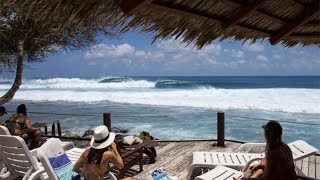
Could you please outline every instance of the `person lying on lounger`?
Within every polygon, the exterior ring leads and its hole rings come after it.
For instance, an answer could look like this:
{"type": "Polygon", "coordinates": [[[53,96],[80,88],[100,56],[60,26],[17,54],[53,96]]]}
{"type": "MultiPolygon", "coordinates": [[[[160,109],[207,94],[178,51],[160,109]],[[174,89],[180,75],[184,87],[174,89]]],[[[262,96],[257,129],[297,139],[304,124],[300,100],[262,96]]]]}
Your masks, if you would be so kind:
{"type": "MultiPolygon", "coordinates": [[[[288,145],[283,142],[281,137],[282,133],[282,128],[280,124],[276,121],[270,120],[266,125],[262,126],[264,130],[264,134],[266,142],[266,147],[265,152],[266,156],[259,164],[250,166],[248,172],[245,172],[244,175],[243,180],[251,179],[264,180],[293,180],[297,179],[294,164],[293,158],[291,150],[288,145]]],[[[234,180],[239,179],[234,177],[234,180]]]]}
{"type": "Polygon", "coordinates": [[[80,174],[86,178],[92,180],[103,180],[105,175],[110,171],[109,163],[111,163],[121,170],[124,166],[123,161],[120,155],[117,150],[116,145],[113,141],[114,141],[115,137],[115,133],[109,131],[105,125],[101,125],[94,130],[94,134],[92,139],[90,143],[91,148],[84,151],[78,160],[73,167],[73,171],[80,174]]]}

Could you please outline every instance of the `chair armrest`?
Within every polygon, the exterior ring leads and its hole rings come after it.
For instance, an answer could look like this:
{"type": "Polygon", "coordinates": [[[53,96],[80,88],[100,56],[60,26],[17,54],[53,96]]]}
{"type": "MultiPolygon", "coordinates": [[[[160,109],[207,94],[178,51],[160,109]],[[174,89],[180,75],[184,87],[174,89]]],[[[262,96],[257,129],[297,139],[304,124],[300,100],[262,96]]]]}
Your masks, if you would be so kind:
{"type": "Polygon", "coordinates": [[[266,146],[266,143],[245,143],[241,145],[234,151],[236,152],[240,152],[248,146],[251,147],[252,147],[266,146]]]}
{"type": "Polygon", "coordinates": [[[5,164],[3,164],[3,168],[1,169],[0,176],[4,174],[8,171],[7,168],[6,166],[5,168],[5,164]]]}
{"type": "Polygon", "coordinates": [[[263,159],[265,158],[259,158],[261,157],[257,158],[254,158],[247,162],[247,164],[243,167],[242,172],[244,172],[249,168],[250,164],[256,161],[258,161],[263,159]]]}
{"type": "Polygon", "coordinates": [[[34,172],[29,176],[28,180],[34,180],[43,173],[46,171],[42,168],[40,168],[40,169],[34,172]]]}
{"type": "Polygon", "coordinates": [[[31,150],[30,151],[31,155],[34,155],[32,156],[37,157],[37,152],[38,148],[31,150]]]}
{"type": "Polygon", "coordinates": [[[110,171],[107,175],[110,179],[111,180],[117,180],[116,176],[111,172],[110,171]]]}
{"type": "Polygon", "coordinates": [[[4,166],[1,171],[0,175],[0,179],[5,179],[9,177],[10,175],[10,173],[5,166],[4,166]]]}

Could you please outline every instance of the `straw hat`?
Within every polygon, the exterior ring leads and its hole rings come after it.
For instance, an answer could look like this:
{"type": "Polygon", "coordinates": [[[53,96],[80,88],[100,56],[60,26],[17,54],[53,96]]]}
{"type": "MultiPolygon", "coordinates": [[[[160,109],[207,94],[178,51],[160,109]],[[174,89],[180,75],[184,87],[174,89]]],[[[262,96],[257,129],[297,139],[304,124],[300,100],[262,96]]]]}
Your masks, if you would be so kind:
{"type": "Polygon", "coordinates": [[[104,125],[100,125],[102,126],[98,126],[94,131],[93,137],[90,143],[91,147],[95,149],[102,149],[107,147],[108,146],[114,141],[115,137],[115,133],[111,132],[109,132],[108,128],[104,125]]]}

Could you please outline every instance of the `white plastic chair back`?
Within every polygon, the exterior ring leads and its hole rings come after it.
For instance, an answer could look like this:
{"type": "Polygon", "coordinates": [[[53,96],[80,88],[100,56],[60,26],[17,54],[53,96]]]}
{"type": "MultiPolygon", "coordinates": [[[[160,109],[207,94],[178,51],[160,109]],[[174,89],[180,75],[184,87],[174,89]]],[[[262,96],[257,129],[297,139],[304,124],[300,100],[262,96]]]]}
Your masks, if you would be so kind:
{"type": "Polygon", "coordinates": [[[4,126],[0,125],[0,135],[11,135],[8,129],[4,126]]]}
{"type": "Polygon", "coordinates": [[[288,144],[292,152],[294,161],[300,160],[304,158],[314,154],[317,153],[318,150],[309,144],[302,140],[298,140],[288,144]]]}
{"type": "Polygon", "coordinates": [[[46,172],[48,176],[48,179],[57,180],[58,180],[58,178],[55,172],[50,163],[49,158],[52,157],[58,156],[59,154],[63,154],[64,152],[63,148],[62,148],[60,139],[54,138],[49,138],[37,151],[37,156],[46,172]]]}
{"type": "Polygon", "coordinates": [[[0,155],[6,167],[10,174],[10,177],[23,177],[23,180],[27,178],[31,175],[31,173],[38,170],[39,169],[39,165],[35,157],[32,156],[25,142],[21,137],[8,135],[0,135],[0,155]]]}

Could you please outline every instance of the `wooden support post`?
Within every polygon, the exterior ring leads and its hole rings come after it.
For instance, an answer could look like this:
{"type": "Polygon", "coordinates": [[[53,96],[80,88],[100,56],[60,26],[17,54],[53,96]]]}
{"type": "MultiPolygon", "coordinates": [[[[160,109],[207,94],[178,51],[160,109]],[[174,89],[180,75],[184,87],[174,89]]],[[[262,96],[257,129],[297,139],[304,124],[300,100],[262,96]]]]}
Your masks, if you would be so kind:
{"type": "Polygon", "coordinates": [[[225,121],[225,117],[224,112],[218,112],[217,115],[217,145],[220,146],[224,146],[224,140],[225,142],[224,135],[225,121]]]}
{"type": "Polygon", "coordinates": [[[52,128],[52,136],[55,136],[55,123],[53,121],[52,128]]]}
{"type": "Polygon", "coordinates": [[[111,131],[111,113],[103,113],[103,124],[108,127],[109,131],[111,131]]]}
{"type": "Polygon", "coordinates": [[[57,121],[57,124],[58,136],[62,136],[60,123],[58,119],[57,121]]]}
{"type": "Polygon", "coordinates": [[[47,135],[48,135],[47,126],[48,125],[45,125],[44,130],[44,134],[47,135]]]}

